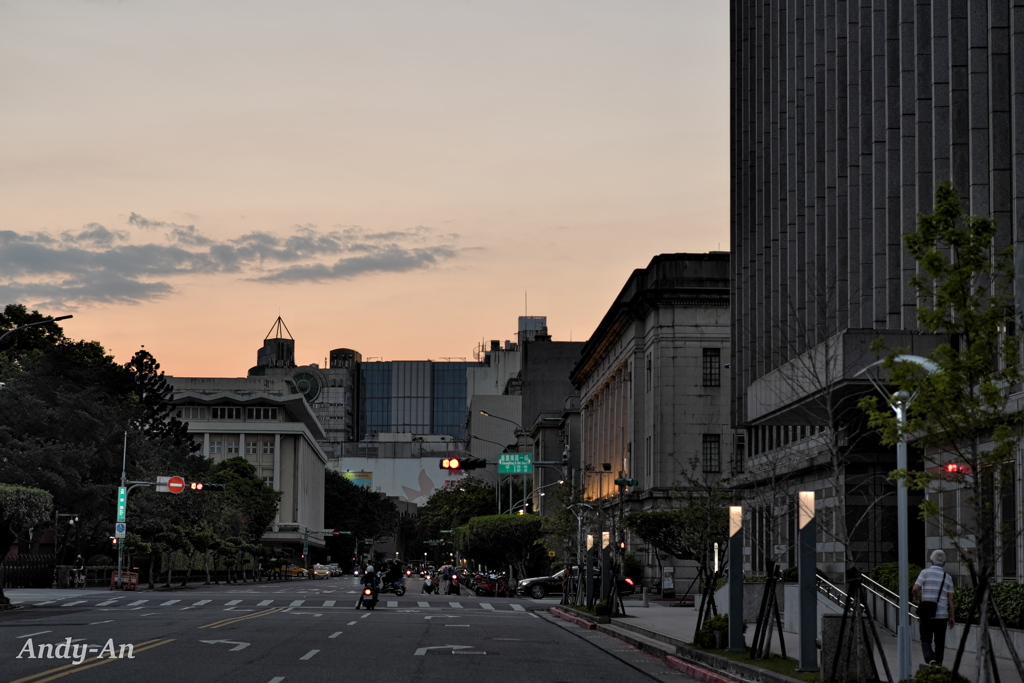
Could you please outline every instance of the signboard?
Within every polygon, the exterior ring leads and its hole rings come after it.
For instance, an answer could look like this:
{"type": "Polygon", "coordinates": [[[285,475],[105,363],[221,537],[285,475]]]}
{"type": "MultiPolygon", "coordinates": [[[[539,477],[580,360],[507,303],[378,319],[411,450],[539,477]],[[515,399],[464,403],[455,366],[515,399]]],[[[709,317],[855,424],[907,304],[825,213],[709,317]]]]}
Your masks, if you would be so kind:
{"type": "Polygon", "coordinates": [[[498,455],[498,472],[504,474],[528,474],[533,472],[533,467],[532,454],[516,453],[503,453],[498,455]]]}
{"type": "Polygon", "coordinates": [[[179,476],[171,476],[168,480],[167,485],[169,492],[176,494],[182,492],[185,488],[185,482],[183,478],[179,476]]]}
{"type": "Polygon", "coordinates": [[[125,522],[126,512],[127,487],[119,487],[118,490],[117,513],[117,522],[125,522]]]}
{"type": "Polygon", "coordinates": [[[126,523],[120,522],[115,525],[115,538],[121,539],[125,538],[126,530],[126,523]]]}

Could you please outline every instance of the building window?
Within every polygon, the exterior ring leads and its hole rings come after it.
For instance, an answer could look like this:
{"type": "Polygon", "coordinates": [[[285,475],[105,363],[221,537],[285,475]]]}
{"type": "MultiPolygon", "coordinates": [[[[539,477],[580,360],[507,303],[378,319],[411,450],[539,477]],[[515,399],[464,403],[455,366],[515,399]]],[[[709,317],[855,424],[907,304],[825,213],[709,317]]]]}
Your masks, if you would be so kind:
{"type": "Polygon", "coordinates": [[[262,449],[263,454],[274,454],[275,450],[275,445],[273,441],[264,441],[262,449]]]}
{"type": "Polygon", "coordinates": [[[210,441],[210,455],[216,454],[220,454],[222,451],[222,441],[210,441]]]}
{"type": "Polygon", "coordinates": [[[703,434],[703,471],[706,473],[719,473],[721,470],[721,443],[719,434],[703,434]]]}
{"type": "Polygon", "coordinates": [[[242,420],[242,407],[213,407],[211,410],[211,419],[237,420],[242,420]]]}
{"type": "Polygon", "coordinates": [[[652,377],[652,353],[649,352],[646,356],[645,372],[646,382],[646,390],[651,391],[652,386],[653,382],[652,377]]]}
{"type": "Polygon", "coordinates": [[[267,407],[248,407],[246,410],[246,420],[277,420],[277,408],[267,407]]]}
{"type": "Polygon", "coordinates": [[[198,419],[206,419],[206,407],[202,406],[180,406],[176,413],[176,417],[183,420],[198,419]]]}
{"type": "Polygon", "coordinates": [[[245,455],[256,455],[258,451],[257,450],[257,445],[258,445],[256,441],[246,441],[246,448],[245,455]]]}
{"type": "Polygon", "coordinates": [[[733,468],[735,473],[740,473],[744,472],[746,452],[746,435],[743,433],[737,433],[735,436],[735,443],[734,464],[733,468]]]}
{"type": "Polygon", "coordinates": [[[702,368],[703,384],[704,387],[717,387],[721,386],[721,361],[719,348],[703,348],[703,364],[702,368]]]}
{"type": "Polygon", "coordinates": [[[648,435],[645,440],[645,472],[647,479],[647,484],[648,488],[655,486],[655,481],[653,467],[653,454],[652,437],[648,435]]]}
{"type": "Polygon", "coordinates": [[[227,444],[227,453],[237,455],[239,452],[239,445],[237,441],[229,441],[227,444]]]}

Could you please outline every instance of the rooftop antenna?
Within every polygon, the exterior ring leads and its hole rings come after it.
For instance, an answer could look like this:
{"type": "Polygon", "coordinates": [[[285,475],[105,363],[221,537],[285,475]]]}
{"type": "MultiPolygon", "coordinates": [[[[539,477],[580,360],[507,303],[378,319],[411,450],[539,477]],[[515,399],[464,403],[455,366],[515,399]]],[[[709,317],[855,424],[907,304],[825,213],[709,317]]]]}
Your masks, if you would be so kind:
{"type": "Polygon", "coordinates": [[[265,339],[269,339],[273,338],[278,339],[285,338],[282,333],[282,331],[287,334],[287,338],[293,339],[291,334],[280,315],[279,315],[265,338],[265,339]]]}

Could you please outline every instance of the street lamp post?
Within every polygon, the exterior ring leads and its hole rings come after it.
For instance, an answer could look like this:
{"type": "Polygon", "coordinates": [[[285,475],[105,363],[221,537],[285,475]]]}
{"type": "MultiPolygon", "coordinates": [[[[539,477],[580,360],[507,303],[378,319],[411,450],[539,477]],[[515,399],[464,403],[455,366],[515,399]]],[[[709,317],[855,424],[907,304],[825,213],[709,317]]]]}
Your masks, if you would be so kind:
{"type": "MultiPolygon", "coordinates": [[[[512,424],[516,429],[515,435],[517,438],[517,446],[518,444],[518,437],[526,432],[521,425],[514,420],[491,414],[484,410],[478,410],[479,414],[485,416],[500,420],[512,424]]],[[[512,480],[509,476],[509,500],[511,501],[513,496],[512,489],[512,480]]],[[[524,473],[524,487],[523,492],[525,497],[526,487],[526,476],[524,473]]]]}
{"type": "MultiPolygon", "coordinates": [[[[557,480],[559,481],[534,489],[531,495],[538,492],[551,487],[564,484],[566,482],[563,480],[557,480]]],[[[508,513],[512,515],[515,509],[521,504],[525,504],[530,496],[524,496],[524,497],[514,505],[510,507],[508,513]]]]}
{"type": "MultiPolygon", "coordinates": [[[[496,477],[495,481],[497,514],[501,514],[500,483],[500,474],[498,465],[496,465],[495,473],[496,477]]],[[[508,446],[495,441],[470,434],[470,444],[474,438],[475,439],[503,447],[502,448],[502,453],[507,452],[508,446]]]]}
{"type": "MultiPolygon", "coordinates": [[[[898,680],[910,679],[911,671],[911,636],[909,622],[909,561],[908,538],[908,495],[905,481],[898,481],[897,486],[898,575],[899,588],[897,634],[898,680]]],[[[890,395],[880,381],[868,374],[868,379],[881,394],[887,397],[896,417],[899,434],[899,440],[897,444],[897,469],[905,471],[907,466],[906,412],[916,395],[902,390],[890,395]]],[[[939,367],[932,361],[924,357],[912,355],[899,355],[891,359],[895,362],[915,364],[929,374],[933,374],[939,371],[939,367]]],[[[856,374],[858,376],[886,361],[876,361],[856,374]]]]}
{"type": "Polygon", "coordinates": [[[31,327],[67,319],[73,318],[73,315],[64,315],[66,316],[52,317],[43,320],[21,325],[10,330],[1,335],[0,336],[0,340],[4,339],[7,336],[12,333],[31,327]]]}

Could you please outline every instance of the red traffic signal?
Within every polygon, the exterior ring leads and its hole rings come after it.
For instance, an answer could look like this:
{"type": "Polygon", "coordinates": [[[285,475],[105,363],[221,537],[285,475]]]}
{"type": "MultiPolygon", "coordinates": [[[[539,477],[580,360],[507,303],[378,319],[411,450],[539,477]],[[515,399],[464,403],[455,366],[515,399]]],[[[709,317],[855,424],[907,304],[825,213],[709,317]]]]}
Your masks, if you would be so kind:
{"type": "Polygon", "coordinates": [[[968,465],[953,462],[945,464],[942,470],[947,474],[953,475],[958,474],[962,474],[966,475],[972,473],[972,468],[968,465]]]}
{"type": "Polygon", "coordinates": [[[191,482],[189,485],[190,490],[197,492],[204,491],[225,491],[225,484],[202,482],[191,482]]]}
{"type": "Polygon", "coordinates": [[[461,463],[460,458],[454,457],[452,458],[445,458],[441,459],[440,464],[440,468],[452,470],[453,469],[458,469],[461,467],[461,463]]]}
{"type": "Polygon", "coordinates": [[[191,490],[195,491],[199,491],[203,489],[203,484],[199,482],[191,482],[190,487],[191,490]]]}

